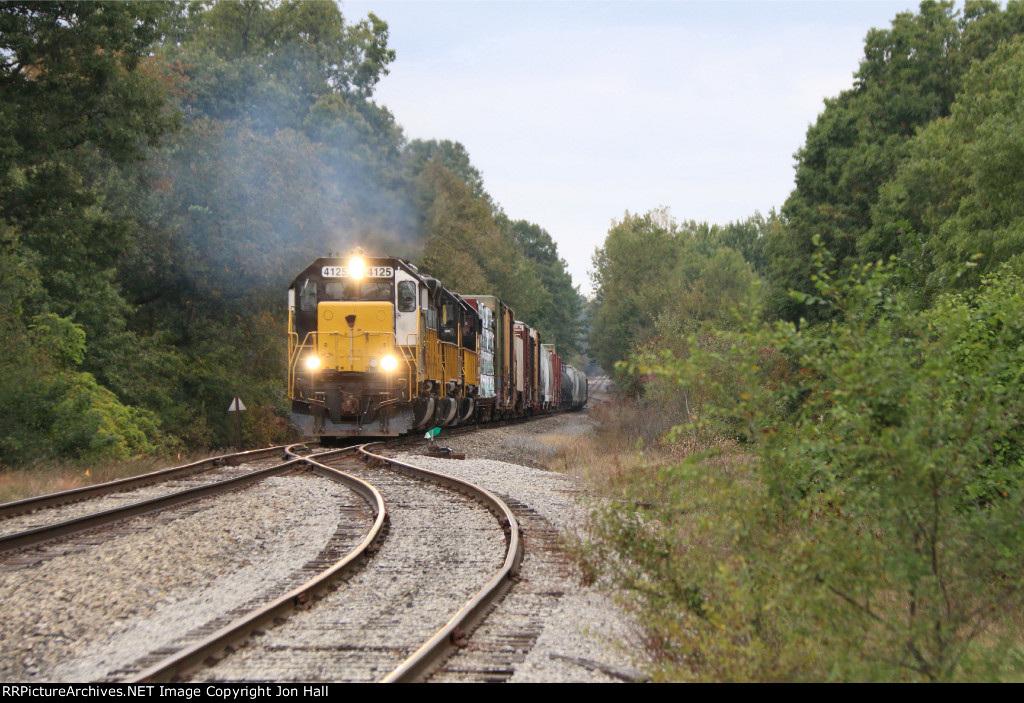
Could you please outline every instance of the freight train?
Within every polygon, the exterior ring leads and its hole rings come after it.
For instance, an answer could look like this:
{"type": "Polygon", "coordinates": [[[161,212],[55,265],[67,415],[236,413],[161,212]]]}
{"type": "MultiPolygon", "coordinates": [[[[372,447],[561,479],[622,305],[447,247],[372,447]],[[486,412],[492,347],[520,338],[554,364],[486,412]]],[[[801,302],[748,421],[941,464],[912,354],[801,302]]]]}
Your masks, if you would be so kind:
{"type": "Polygon", "coordinates": [[[415,431],[582,408],[589,397],[586,375],[562,361],[553,345],[543,343],[538,332],[516,318],[514,310],[493,295],[455,294],[407,261],[393,257],[368,257],[359,252],[349,256],[319,258],[298,275],[288,290],[288,396],[291,402],[291,421],[305,437],[396,436],[415,431]]]}

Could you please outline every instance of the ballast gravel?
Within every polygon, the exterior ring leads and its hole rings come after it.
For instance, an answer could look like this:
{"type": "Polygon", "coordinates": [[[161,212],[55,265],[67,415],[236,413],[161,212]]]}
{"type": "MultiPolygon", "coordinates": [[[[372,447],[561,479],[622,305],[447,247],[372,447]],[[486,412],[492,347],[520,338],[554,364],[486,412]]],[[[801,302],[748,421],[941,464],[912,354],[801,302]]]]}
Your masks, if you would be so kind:
{"type": "MultiPolygon", "coordinates": [[[[616,682],[645,680],[644,661],[635,659],[642,650],[639,629],[632,618],[601,589],[582,585],[571,559],[543,554],[538,550],[545,524],[562,536],[578,536],[588,514],[585,486],[574,476],[533,468],[555,455],[555,444],[566,437],[593,432],[593,425],[585,413],[559,415],[509,427],[496,428],[445,439],[443,431],[437,442],[467,456],[464,460],[438,458],[410,453],[395,455],[425,468],[467,480],[507,499],[515,511],[519,503],[530,513],[536,513],[541,521],[519,518],[526,539],[526,551],[520,573],[521,580],[472,637],[465,656],[467,663],[449,662],[450,669],[479,667],[471,658],[474,638],[486,638],[490,627],[495,637],[508,639],[508,632],[529,634],[533,644],[512,657],[512,674],[501,679],[512,682],[616,682]]],[[[468,678],[442,671],[433,681],[490,680],[485,677],[468,678]]]]}
{"type": "Polygon", "coordinates": [[[103,539],[83,549],[80,542],[91,539],[88,534],[37,549],[0,555],[0,679],[7,681],[94,681],[267,591],[317,554],[336,530],[341,507],[363,500],[339,483],[307,473],[272,477],[248,488],[120,523],[116,537],[105,533],[103,539]],[[32,565],[31,554],[38,554],[38,561],[32,565]]]}
{"type": "MultiPolygon", "coordinates": [[[[26,565],[24,551],[0,558],[0,680],[29,682],[109,679],[120,668],[265,591],[316,555],[337,527],[342,506],[361,500],[337,483],[309,474],[273,478],[242,491],[181,508],[181,517],[149,516],[132,519],[150,528],[104,538],[82,547],[83,537],[38,549],[38,563],[26,565]]],[[[438,439],[467,458],[463,461],[426,457],[414,449],[401,455],[414,464],[471,481],[505,498],[518,515],[527,546],[518,580],[462,648],[431,681],[498,680],[517,682],[605,682],[644,680],[644,662],[635,659],[640,629],[602,590],[582,585],[573,563],[559,544],[559,536],[577,536],[587,514],[585,486],[572,476],[540,469],[553,462],[559,440],[593,431],[585,412],[549,417],[525,424],[438,439]],[[499,664],[488,642],[499,642],[499,664]]],[[[432,486],[433,502],[452,513],[447,527],[430,529],[403,547],[389,536],[373,563],[308,610],[297,612],[215,666],[195,673],[197,680],[378,680],[403,652],[428,636],[496,569],[504,537],[489,512],[467,510],[461,501],[432,486]],[[361,580],[380,596],[376,605],[366,608],[346,597],[361,580]],[[324,616],[332,600],[345,628],[362,640],[348,646],[337,638],[338,620],[324,616]],[[421,577],[414,585],[406,582],[405,567],[386,567],[392,557],[413,562],[421,577]]],[[[393,531],[423,523],[427,513],[407,510],[413,500],[392,495],[393,531]]]]}
{"type": "Polygon", "coordinates": [[[389,514],[389,532],[378,553],[348,581],[307,610],[293,613],[283,625],[269,630],[215,665],[195,673],[194,681],[244,680],[373,682],[382,679],[440,629],[501,567],[506,551],[504,534],[496,518],[480,504],[450,490],[383,469],[343,467],[348,472],[374,485],[381,493],[389,514]]]}

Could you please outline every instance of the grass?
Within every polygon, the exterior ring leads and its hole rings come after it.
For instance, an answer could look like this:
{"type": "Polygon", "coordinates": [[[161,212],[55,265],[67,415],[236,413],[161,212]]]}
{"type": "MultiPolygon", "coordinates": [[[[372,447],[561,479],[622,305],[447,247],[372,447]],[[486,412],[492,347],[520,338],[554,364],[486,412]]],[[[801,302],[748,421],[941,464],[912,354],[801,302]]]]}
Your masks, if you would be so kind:
{"type": "Polygon", "coordinates": [[[668,443],[662,438],[678,420],[654,407],[645,407],[630,403],[605,402],[595,405],[590,411],[591,426],[576,425],[570,427],[568,432],[546,434],[542,440],[548,445],[546,469],[580,475],[599,495],[618,497],[638,486],[638,475],[656,474],[660,467],[675,464],[710,446],[721,448],[723,458],[715,460],[716,465],[723,466],[733,462],[748,463],[751,456],[739,450],[735,442],[719,439],[697,442],[687,436],[668,443]]]}
{"type": "Polygon", "coordinates": [[[735,597],[724,587],[719,593],[706,577],[719,578],[718,566],[737,565],[732,535],[715,527],[732,521],[737,492],[744,496],[760,490],[753,457],[731,440],[683,437],[670,442],[663,439],[677,419],[655,407],[609,402],[596,404],[590,412],[592,432],[549,434],[543,439],[556,449],[547,468],[580,476],[599,498],[588,529],[588,542],[569,545],[586,583],[601,583],[612,588],[637,618],[656,680],[750,680],[756,676],[735,671],[749,672],[757,658],[730,637],[721,637],[721,625],[741,630],[742,616],[729,600],[735,597]],[[680,480],[679,466],[687,457],[710,446],[716,451],[684,484],[680,480]],[[713,606],[721,616],[712,622],[706,616],[713,606]],[[705,661],[698,667],[691,653],[700,651],[705,661]]]}
{"type": "Polygon", "coordinates": [[[119,462],[85,463],[61,461],[48,461],[17,468],[0,466],[0,504],[35,496],[57,492],[134,476],[173,466],[182,465],[224,452],[200,454],[179,454],[173,457],[141,457],[119,462]]]}
{"type": "MultiPolygon", "coordinates": [[[[720,438],[682,436],[671,442],[658,438],[667,431],[667,420],[657,408],[607,404],[592,409],[593,433],[553,435],[547,439],[555,449],[548,468],[578,474],[600,498],[587,528],[588,542],[571,546],[586,582],[610,585],[638,618],[652,666],[651,672],[657,681],[911,681],[924,679],[907,664],[905,640],[854,611],[816,580],[814,568],[805,558],[817,550],[814,540],[835,516],[832,512],[783,519],[769,507],[756,456],[734,441],[720,438]]],[[[1024,617],[1012,606],[996,616],[983,634],[972,642],[953,680],[1018,681],[1024,668],[1024,617]],[[1009,649],[1009,657],[994,656],[1009,649]]],[[[867,595],[873,612],[889,623],[902,623],[914,609],[903,591],[893,591],[875,577],[877,587],[867,595]]],[[[852,555],[843,568],[858,569],[861,561],[852,555]]]]}

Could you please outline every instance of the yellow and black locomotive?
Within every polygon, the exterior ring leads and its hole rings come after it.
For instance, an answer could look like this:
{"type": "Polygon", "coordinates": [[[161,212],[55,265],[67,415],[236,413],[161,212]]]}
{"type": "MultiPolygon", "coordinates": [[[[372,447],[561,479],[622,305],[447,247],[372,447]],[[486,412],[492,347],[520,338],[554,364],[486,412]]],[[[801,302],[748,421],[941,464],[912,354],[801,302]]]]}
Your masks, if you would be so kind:
{"type": "Polygon", "coordinates": [[[406,261],[395,257],[366,257],[360,251],[350,256],[319,258],[295,279],[288,291],[289,338],[288,394],[292,404],[291,422],[306,436],[395,436],[426,427],[445,426],[561,408],[579,408],[586,402],[586,378],[570,366],[562,364],[552,345],[540,344],[538,332],[515,320],[513,311],[492,295],[456,295],[406,261]]]}

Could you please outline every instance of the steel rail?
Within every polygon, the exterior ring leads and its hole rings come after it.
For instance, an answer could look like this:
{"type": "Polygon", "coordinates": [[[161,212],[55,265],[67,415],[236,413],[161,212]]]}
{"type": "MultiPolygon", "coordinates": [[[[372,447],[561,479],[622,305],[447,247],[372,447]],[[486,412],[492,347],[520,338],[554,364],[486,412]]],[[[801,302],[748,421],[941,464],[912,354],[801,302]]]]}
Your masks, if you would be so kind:
{"type": "Polygon", "coordinates": [[[363,454],[413,478],[429,481],[469,495],[483,504],[496,515],[507,536],[507,550],[503,565],[480,591],[455,614],[449,621],[415,652],[383,679],[381,683],[413,682],[421,679],[446,655],[454,648],[453,642],[458,632],[468,633],[480,623],[492,603],[505,592],[511,584],[511,578],[517,574],[522,557],[523,546],[517,521],[514,514],[504,501],[483,488],[448,475],[420,468],[392,458],[370,453],[363,444],[358,450],[363,454]]]}
{"type": "Polygon", "coordinates": [[[251,460],[259,460],[275,454],[287,453],[292,445],[247,451],[208,458],[177,467],[171,467],[140,475],[34,497],[27,498],[0,504],[0,519],[29,512],[79,501],[122,490],[130,490],[151,484],[204,472],[223,466],[232,466],[251,460]]]}
{"type": "MultiPolygon", "coordinates": [[[[312,579],[256,610],[232,622],[200,641],[149,667],[130,680],[132,682],[169,681],[229,647],[241,644],[251,633],[267,623],[286,614],[323,591],[334,581],[350,571],[378,538],[386,518],[386,509],[382,497],[375,487],[353,476],[323,464],[311,457],[296,457],[295,461],[308,463],[317,473],[346,484],[365,499],[376,516],[375,522],[362,541],[342,559],[312,579]]],[[[355,452],[360,447],[349,447],[319,454],[317,458],[349,451],[355,452]]]]}
{"type": "Polygon", "coordinates": [[[129,518],[134,517],[231,490],[292,470],[305,461],[299,456],[276,466],[257,470],[247,474],[114,508],[0,537],[0,553],[14,549],[33,546],[48,541],[129,518]]]}

